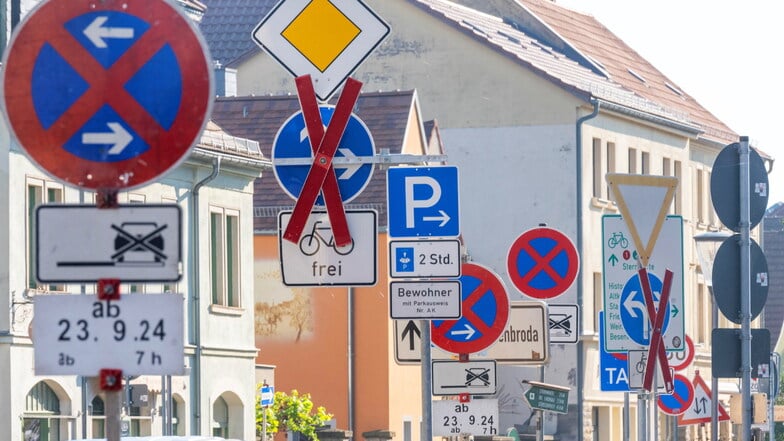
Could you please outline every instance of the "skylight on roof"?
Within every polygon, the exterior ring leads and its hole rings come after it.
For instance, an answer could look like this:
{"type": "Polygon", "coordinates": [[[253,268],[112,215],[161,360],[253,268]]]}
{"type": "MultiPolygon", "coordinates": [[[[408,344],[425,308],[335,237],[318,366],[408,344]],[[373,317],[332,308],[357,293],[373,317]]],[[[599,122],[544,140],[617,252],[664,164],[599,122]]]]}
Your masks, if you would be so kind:
{"type": "Polygon", "coordinates": [[[633,76],[643,83],[647,83],[646,79],[641,75],[635,71],[630,68],[627,68],[627,71],[633,76]]]}
{"type": "Polygon", "coordinates": [[[666,87],[667,87],[671,90],[678,95],[682,97],[685,95],[682,91],[675,86],[668,82],[665,82],[666,87]]]}

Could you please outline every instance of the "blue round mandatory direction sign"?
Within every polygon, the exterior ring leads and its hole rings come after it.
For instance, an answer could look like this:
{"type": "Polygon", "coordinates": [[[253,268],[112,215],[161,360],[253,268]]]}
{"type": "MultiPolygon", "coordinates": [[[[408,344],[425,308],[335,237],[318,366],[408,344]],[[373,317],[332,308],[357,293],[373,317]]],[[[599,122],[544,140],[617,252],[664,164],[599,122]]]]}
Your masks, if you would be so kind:
{"type": "Polygon", "coordinates": [[[665,413],[669,415],[679,415],[685,413],[688,408],[692,405],[695,396],[693,384],[683,375],[678,374],[673,377],[673,389],[672,394],[666,395],[659,395],[657,403],[658,407],[665,413]]]}
{"type": "MultiPolygon", "coordinates": [[[[375,146],[369,130],[366,126],[356,115],[352,114],[338,146],[333,164],[342,201],[347,204],[362,192],[369,182],[374,170],[374,165],[371,160],[375,153],[375,146]],[[344,157],[346,161],[358,160],[355,162],[341,163],[344,157]],[[359,162],[362,158],[366,158],[364,163],[359,162]]],[[[313,155],[311,144],[301,110],[293,115],[282,125],[275,138],[272,151],[272,158],[274,174],[283,190],[294,199],[298,199],[311,168],[313,155]],[[305,164],[290,164],[297,159],[304,160],[305,164]]],[[[335,110],[335,106],[323,105],[319,107],[323,124],[327,127],[335,110]]],[[[319,195],[315,205],[324,206],[323,196],[319,195]]]]}
{"type": "MultiPolygon", "coordinates": [[[[629,337],[638,344],[646,346],[650,344],[650,339],[653,330],[649,321],[644,297],[638,275],[634,274],[626,283],[621,294],[620,305],[620,314],[623,327],[629,337]]],[[[651,273],[648,273],[649,283],[653,292],[654,302],[657,302],[661,295],[663,284],[661,280],[651,273]]],[[[670,317],[668,312],[665,316],[662,331],[663,334],[667,329],[670,317]]],[[[664,307],[664,311],[670,311],[669,304],[664,307]]]]}

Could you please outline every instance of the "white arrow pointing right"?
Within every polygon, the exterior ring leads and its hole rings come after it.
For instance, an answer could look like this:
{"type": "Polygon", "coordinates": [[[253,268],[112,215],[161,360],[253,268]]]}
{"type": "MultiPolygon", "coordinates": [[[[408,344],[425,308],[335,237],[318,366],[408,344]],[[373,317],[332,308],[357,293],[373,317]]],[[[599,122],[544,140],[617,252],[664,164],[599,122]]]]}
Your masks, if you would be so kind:
{"type": "Polygon", "coordinates": [[[108,154],[113,155],[121,154],[126,147],[133,141],[133,136],[120,124],[116,122],[110,122],[106,124],[111,132],[89,133],[82,133],[82,144],[105,145],[113,145],[108,151],[108,154]]]}
{"type": "Polygon", "coordinates": [[[439,216],[423,216],[422,220],[425,221],[440,221],[439,227],[443,227],[446,223],[448,223],[451,218],[450,217],[445,211],[441,210],[439,210],[439,216]]]}
{"type": "Polygon", "coordinates": [[[465,339],[466,341],[470,339],[474,334],[476,332],[475,329],[468,324],[464,324],[465,328],[464,330],[452,330],[449,334],[456,335],[465,335],[465,339]]]}

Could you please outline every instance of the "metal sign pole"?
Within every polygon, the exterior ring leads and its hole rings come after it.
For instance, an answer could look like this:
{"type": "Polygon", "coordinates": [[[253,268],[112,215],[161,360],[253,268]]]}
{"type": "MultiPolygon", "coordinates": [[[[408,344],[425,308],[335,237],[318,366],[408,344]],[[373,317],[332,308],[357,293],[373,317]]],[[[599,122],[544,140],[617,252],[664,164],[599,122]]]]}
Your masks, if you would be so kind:
{"type": "Polygon", "coordinates": [[[420,347],[421,361],[422,391],[422,415],[421,440],[431,440],[433,431],[432,422],[432,394],[431,396],[432,384],[431,355],[431,345],[430,320],[420,320],[421,334],[421,349],[420,347]]]}
{"type": "MultiPolygon", "coordinates": [[[[711,379],[711,441],[719,440],[719,426],[718,421],[719,405],[718,390],[719,384],[718,377],[712,374],[711,379]]],[[[708,288],[710,292],[712,301],[712,329],[718,328],[719,316],[718,307],[713,292],[712,284],[708,288]]],[[[712,363],[717,361],[712,360],[712,363]]]]}
{"type": "Polygon", "coordinates": [[[741,238],[740,249],[740,269],[741,331],[741,360],[742,428],[741,441],[751,441],[751,423],[752,419],[751,406],[751,327],[750,268],[750,205],[749,158],[749,144],[748,137],[744,136],[740,138],[739,164],[740,186],[740,221],[739,230],[741,238]]]}
{"type": "Polygon", "coordinates": [[[630,401],[629,392],[624,392],[624,398],[623,421],[623,441],[630,441],[630,401]]]}
{"type": "Polygon", "coordinates": [[[648,439],[647,432],[646,421],[647,423],[647,395],[644,393],[638,393],[637,398],[637,424],[638,422],[637,439],[642,440],[648,439]]]}

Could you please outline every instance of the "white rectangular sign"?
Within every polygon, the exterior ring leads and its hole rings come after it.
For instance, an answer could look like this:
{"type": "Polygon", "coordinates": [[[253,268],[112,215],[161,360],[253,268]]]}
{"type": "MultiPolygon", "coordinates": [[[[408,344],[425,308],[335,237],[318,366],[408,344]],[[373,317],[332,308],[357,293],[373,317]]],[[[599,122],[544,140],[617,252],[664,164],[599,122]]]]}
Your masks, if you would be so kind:
{"type": "Polygon", "coordinates": [[[418,241],[413,240],[409,241],[390,241],[389,246],[389,253],[390,277],[395,278],[457,278],[461,276],[460,242],[456,240],[426,240],[418,241]]]}
{"type": "Polygon", "coordinates": [[[184,302],[182,294],[130,294],[113,301],[99,301],[95,295],[38,295],[34,299],[33,337],[36,375],[71,375],[98,376],[101,369],[121,369],[124,375],[184,375],[184,355],[183,328],[184,302]]]}
{"type": "MultiPolygon", "coordinates": [[[[510,306],[510,313],[507,326],[497,341],[485,350],[471,355],[471,360],[494,360],[499,364],[512,364],[537,366],[547,363],[549,354],[548,305],[540,301],[511,301],[510,306]]],[[[401,320],[395,322],[396,361],[400,364],[421,363],[421,337],[420,322],[416,320],[401,320]]],[[[431,355],[433,360],[444,360],[453,359],[454,355],[431,344],[431,355]]]]}
{"type": "Polygon", "coordinates": [[[92,205],[63,205],[43,204],[36,209],[36,276],[41,283],[94,282],[100,279],[118,279],[124,282],[151,282],[178,281],[181,276],[181,211],[179,205],[129,204],[110,209],[102,209],[92,205]]]}
{"type": "Polygon", "coordinates": [[[436,400],[432,402],[432,426],[433,436],[452,436],[463,435],[486,436],[498,435],[499,418],[498,399],[478,399],[463,403],[453,400],[436,400]]]}
{"type": "Polygon", "coordinates": [[[461,394],[482,395],[494,395],[497,389],[496,362],[492,360],[462,362],[455,360],[432,360],[432,395],[457,395],[461,394]]]}
{"type": "Polygon", "coordinates": [[[462,300],[461,295],[461,282],[457,280],[447,281],[426,281],[394,282],[390,283],[390,311],[392,319],[457,319],[461,317],[462,300]]]}
{"type": "MultiPolygon", "coordinates": [[[[644,385],[644,379],[647,361],[648,351],[628,351],[627,355],[628,369],[627,368],[629,389],[634,390],[642,390],[644,385]]],[[[655,384],[657,384],[657,390],[666,392],[665,385],[662,372],[657,361],[655,365],[656,373],[655,380],[655,384]]],[[[674,375],[674,370],[670,368],[671,376],[674,375]]]]}
{"type": "Polygon", "coordinates": [[[573,304],[548,304],[548,320],[550,343],[577,343],[579,338],[580,322],[580,314],[579,305],[573,304]]]}
{"type": "Polygon", "coordinates": [[[496,342],[485,351],[478,353],[476,358],[496,360],[498,363],[536,365],[542,365],[546,363],[549,357],[549,342],[548,307],[546,303],[538,301],[511,301],[507,327],[496,342]]]}
{"type": "MultiPolygon", "coordinates": [[[[638,275],[637,253],[627,227],[621,216],[613,215],[605,215],[602,219],[602,231],[605,321],[604,326],[605,344],[607,352],[619,352],[648,349],[652,332],[638,275]]],[[[666,270],[672,271],[673,277],[670,292],[668,316],[665,320],[663,331],[663,341],[668,352],[683,350],[685,346],[684,320],[683,235],[683,219],[679,216],[667,216],[663,223],[659,236],[648,263],[648,272],[654,299],[658,303],[666,270]]]]}
{"type": "Polygon", "coordinates": [[[375,211],[347,211],[346,216],[352,242],[344,247],[336,247],[327,212],[312,212],[307,220],[300,240],[296,244],[284,239],[283,234],[291,217],[291,211],[281,212],[279,216],[279,241],[283,283],[288,286],[316,286],[333,285],[338,286],[361,285],[375,285],[377,273],[377,215],[375,211]]]}

